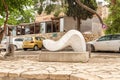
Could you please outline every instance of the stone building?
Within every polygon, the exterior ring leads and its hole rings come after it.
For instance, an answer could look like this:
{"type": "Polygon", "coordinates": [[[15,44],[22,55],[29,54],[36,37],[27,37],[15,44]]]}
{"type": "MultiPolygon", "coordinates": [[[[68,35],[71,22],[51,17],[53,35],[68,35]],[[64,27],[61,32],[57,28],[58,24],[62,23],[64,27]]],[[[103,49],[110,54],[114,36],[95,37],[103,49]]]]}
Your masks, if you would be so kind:
{"type": "MultiPolygon", "coordinates": [[[[76,29],[77,23],[77,21],[73,19],[73,17],[64,16],[64,17],[55,18],[52,16],[53,17],[49,16],[44,16],[40,17],[42,16],[37,16],[36,21],[36,22],[40,22],[41,30],[42,33],[58,32],[61,32],[68,31],[72,29],[76,29]]],[[[95,15],[92,19],[82,20],[81,28],[81,32],[84,33],[90,33],[97,34],[101,34],[101,32],[102,28],[98,18],[97,18],[95,15]]]]}

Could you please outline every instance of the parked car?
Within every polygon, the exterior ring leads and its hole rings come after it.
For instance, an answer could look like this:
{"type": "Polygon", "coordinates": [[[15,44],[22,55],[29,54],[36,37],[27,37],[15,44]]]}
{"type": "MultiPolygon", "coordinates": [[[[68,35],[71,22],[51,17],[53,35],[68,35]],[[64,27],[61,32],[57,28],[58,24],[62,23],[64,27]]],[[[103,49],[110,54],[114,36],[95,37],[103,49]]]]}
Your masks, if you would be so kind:
{"type": "Polygon", "coordinates": [[[113,34],[109,35],[106,35],[101,37],[96,40],[88,42],[89,43],[86,43],[91,45],[91,51],[119,51],[120,53],[120,34],[113,34]]]}
{"type": "MultiPolygon", "coordinates": [[[[22,49],[23,42],[23,38],[21,38],[15,37],[17,38],[12,38],[12,42],[10,39],[10,44],[11,42],[14,46],[14,50],[22,49]]],[[[1,42],[1,44],[4,48],[6,51],[7,43],[9,44],[8,40],[9,42],[9,40],[6,39],[8,38],[4,38],[1,42]]]]}
{"type": "Polygon", "coordinates": [[[26,37],[23,42],[23,49],[26,51],[28,49],[38,50],[42,48],[43,47],[42,42],[42,40],[46,39],[43,37],[26,37]]]}

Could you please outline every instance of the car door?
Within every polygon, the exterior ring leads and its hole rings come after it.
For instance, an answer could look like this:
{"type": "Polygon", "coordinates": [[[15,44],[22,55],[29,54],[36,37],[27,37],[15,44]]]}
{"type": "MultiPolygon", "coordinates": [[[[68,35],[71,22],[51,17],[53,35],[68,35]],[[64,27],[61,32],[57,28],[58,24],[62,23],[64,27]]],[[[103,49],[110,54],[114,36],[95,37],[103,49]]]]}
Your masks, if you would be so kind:
{"type": "Polygon", "coordinates": [[[120,35],[119,35],[115,34],[117,35],[112,35],[111,42],[109,44],[110,50],[113,51],[119,51],[120,47],[120,35]]]}
{"type": "Polygon", "coordinates": [[[40,37],[35,37],[36,41],[37,44],[40,49],[42,46],[42,41],[40,37]]]}
{"type": "Polygon", "coordinates": [[[109,50],[109,45],[108,45],[110,42],[111,35],[106,35],[108,36],[104,36],[100,38],[97,40],[96,41],[94,44],[95,48],[95,50],[101,51],[105,51],[109,50]]]}
{"type": "Polygon", "coordinates": [[[28,37],[26,38],[25,38],[23,43],[26,48],[33,48],[34,42],[32,37],[28,37]]]}
{"type": "Polygon", "coordinates": [[[14,40],[14,44],[18,49],[22,49],[23,42],[23,38],[17,38],[15,39],[14,40]]]}
{"type": "Polygon", "coordinates": [[[19,46],[18,50],[19,49],[22,49],[23,41],[22,37],[21,39],[20,37],[17,42],[19,46]]]}

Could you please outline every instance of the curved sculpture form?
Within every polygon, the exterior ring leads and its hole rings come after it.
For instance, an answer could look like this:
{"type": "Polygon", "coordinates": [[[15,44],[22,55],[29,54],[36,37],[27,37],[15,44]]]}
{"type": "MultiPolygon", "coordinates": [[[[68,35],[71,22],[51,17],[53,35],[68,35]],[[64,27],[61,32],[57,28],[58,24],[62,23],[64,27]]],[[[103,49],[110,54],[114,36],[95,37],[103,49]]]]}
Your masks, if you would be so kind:
{"type": "Polygon", "coordinates": [[[83,36],[79,31],[75,30],[71,30],[67,32],[62,38],[57,41],[54,41],[49,39],[43,40],[43,44],[45,48],[51,51],[55,51],[63,49],[68,46],[71,46],[72,47],[74,51],[79,52],[85,52],[86,50],[86,45],[85,40],[83,36]]]}

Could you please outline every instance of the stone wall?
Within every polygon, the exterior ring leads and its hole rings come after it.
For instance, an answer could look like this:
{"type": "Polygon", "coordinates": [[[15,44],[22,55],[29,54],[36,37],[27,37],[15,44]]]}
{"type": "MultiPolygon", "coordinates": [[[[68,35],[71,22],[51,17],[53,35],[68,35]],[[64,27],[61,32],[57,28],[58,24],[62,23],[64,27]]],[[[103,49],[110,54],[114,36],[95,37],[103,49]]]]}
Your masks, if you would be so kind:
{"type": "Polygon", "coordinates": [[[16,37],[24,37],[22,38],[26,37],[33,36],[38,36],[45,37],[47,39],[57,40],[61,38],[62,35],[63,37],[64,33],[65,32],[58,32],[54,33],[48,33],[36,34],[31,34],[23,35],[13,36],[16,37]]]}
{"type": "Polygon", "coordinates": [[[86,42],[94,40],[100,37],[99,35],[95,34],[83,34],[84,37],[86,42]]]}
{"type": "MultiPolygon", "coordinates": [[[[55,41],[60,39],[65,33],[66,32],[56,32],[58,33],[53,33],[39,34],[32,34],[24,35],[14,36],[17,37],[22,37],[35,36],[41,36],[47,38],[45,39],[50,39],[55,40],[55,41]]],[[[94,40],[98,38],[100,36],[96,34],[83,34],[84,38],[85,38],[86,42],[94,40]]]]}

